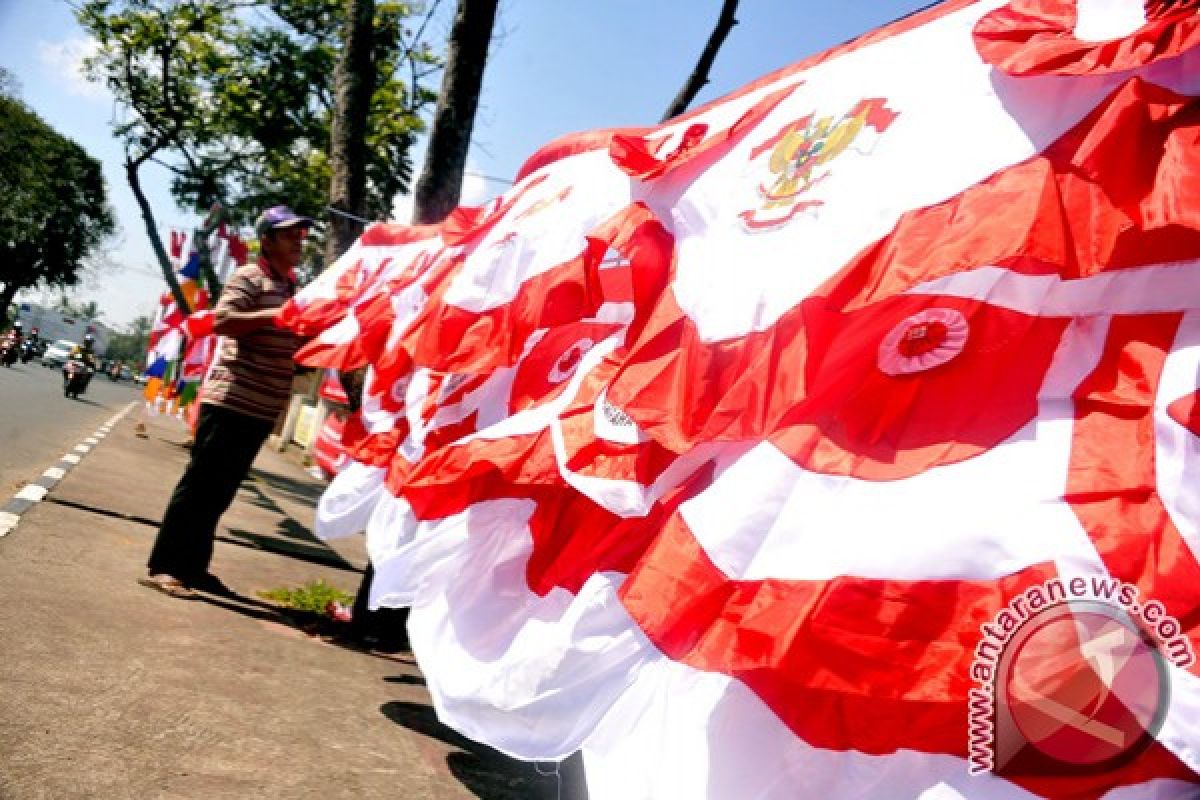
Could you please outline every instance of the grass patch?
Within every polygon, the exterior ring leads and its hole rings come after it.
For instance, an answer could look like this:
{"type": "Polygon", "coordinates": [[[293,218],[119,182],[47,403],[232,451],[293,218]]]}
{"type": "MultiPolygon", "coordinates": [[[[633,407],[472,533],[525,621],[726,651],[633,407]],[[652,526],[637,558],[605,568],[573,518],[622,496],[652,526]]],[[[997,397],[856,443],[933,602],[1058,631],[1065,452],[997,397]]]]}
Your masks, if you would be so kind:
{"type": "Polygon", "coordinates": [[[345,605],[352,605],[354,597],[348,593],[328,584],[322,578],[295,589],[278,588],[256,592],[259,597],[288,608],[320,614],[324,614],[329,604],[335,602],[345,605]]]}

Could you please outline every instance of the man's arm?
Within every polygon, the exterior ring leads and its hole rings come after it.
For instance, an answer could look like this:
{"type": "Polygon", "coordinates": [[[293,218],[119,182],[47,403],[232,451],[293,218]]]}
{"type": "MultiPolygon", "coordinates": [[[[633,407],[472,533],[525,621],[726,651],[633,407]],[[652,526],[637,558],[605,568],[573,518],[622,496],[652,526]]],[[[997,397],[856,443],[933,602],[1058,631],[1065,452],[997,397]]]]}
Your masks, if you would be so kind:
{"type": "Polygon", "coordinates": [[[279,312],[278,308],[267,308],[241,311],[228,307],[218,307],[215,312],[213,330],[216,334],[236,338],[259,329],[273,325],[279,312]]]}

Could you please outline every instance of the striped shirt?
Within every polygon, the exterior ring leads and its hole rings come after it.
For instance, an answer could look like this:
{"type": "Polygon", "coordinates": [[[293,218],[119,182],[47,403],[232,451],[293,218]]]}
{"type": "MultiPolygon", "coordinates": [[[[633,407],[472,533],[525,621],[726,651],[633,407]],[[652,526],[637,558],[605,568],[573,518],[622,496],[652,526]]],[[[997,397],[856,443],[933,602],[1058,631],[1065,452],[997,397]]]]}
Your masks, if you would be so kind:
{"type": "MultiPolygon", "coordinates": [[[[218,354],[203,386],[202,401],[261,419],[274,420],[288,404],[294,371],[293,356],[299,345],[299,339],[292,333],[271,324],[235,338],[223,336],[220,341],[218,354]]],[[[294,283],[271,275],[265,266],[254,264],[237,268],[222,291],[216,309],[242,312],[282,306],[294,293],[294,283]]]]}

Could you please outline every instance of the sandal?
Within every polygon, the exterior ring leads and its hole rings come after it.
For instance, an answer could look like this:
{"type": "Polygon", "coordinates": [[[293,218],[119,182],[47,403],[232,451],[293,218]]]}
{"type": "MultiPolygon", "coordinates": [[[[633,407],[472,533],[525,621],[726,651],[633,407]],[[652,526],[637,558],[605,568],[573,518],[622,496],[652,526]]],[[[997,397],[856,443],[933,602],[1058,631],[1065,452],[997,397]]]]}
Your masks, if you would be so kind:
{"type": "Polygon", "coordinates": [[[194,592],[175,577],[165,574],[154,574],[137,579],[140,585],[159,591],[171,597],[184,598],[194,597],[194,592]]]}

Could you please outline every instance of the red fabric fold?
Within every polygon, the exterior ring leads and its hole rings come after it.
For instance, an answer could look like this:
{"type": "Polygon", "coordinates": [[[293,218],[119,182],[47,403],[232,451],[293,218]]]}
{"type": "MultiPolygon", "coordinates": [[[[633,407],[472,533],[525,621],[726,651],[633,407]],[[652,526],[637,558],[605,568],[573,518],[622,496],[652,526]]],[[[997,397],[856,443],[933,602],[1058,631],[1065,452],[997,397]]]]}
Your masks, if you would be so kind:
{"type": "Polygon", "coordinates": [[[1174,58],[1200,44],[1200,14],[1194,2],[1150,5],[1145,25],[1123,37],[1107,41],[1085,41],[1075,37],[1077,13],[1075,0],[1014,0],[982,17],[973,31],[976,48],[985,61],[1013,76],[1060,75],[1094,75],[1131,70],[1165,59],[1174,58]]]}

